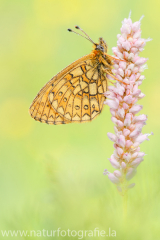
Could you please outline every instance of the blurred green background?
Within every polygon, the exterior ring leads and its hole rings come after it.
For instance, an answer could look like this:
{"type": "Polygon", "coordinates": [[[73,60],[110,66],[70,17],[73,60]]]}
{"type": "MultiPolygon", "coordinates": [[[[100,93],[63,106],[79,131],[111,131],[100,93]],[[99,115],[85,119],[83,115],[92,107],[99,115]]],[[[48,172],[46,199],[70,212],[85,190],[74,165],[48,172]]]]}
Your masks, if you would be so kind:
{"type": "MultiPolygon", "coordinates": [[[[138,1],[116,0],[76,0],[65,1],[59,0],[29,0],[25,1],[17,0],[0,0],[0,80],[0,187],[1,191],[0,202],[0,228],[4,230],[32,230],[53,229],[92,230],[96,227],[108,231],[109,227],[117,232],[117,239],[142,240],[159,239],[160,211],[160,175],[159,171],[160,163],[159,151],[160,139],[159,107],[160,97],[160,82],[159,73],[157,68],[160,61],[159,32],[160,26],[159,1],[142,0],[138,1]],[[154,132],[154,136],[150,136],[150,141],[142,143],[141,150],[146,153],[145,160],[138,168],[138,172],[131,182],[135,182],[137,186],[129,191],[128,222],[123,223],[122,198],[118,193],[115,186],[102,174],[105,167],[113,173],[113,169],[108,160],[113,151],[113,144],[107,137],[107,132],[113,132],[113,126],[109,109],[106,105],[102,114],[91,123],[81,124],[73,124],[53,126],[34,121],[28,114],[28,108],[39,90],[53,76],[65,67],[80,57],[89,53],[92,49],[91,43],[74,34],[67,32],[66,28],[73,28],[75,24],[81,26],[95,42],[101,36],[107,41],[109,48],[109,54],[113,54],[111,48],[116,45],[118,32],[120,34],[121,21],[129,15],[130,9],[132,13],[131,19],[136,22],[144,14],[141,27],[143,39],[150,37],[154,39],[147,44],[141,56],[149,58],[148,69],[143,73],[146,77],[141,87],[142,92],[147,96],[140,102],[145,106],[141,112],[148,115],[148,120],[143,132],[147,133],[154,132]]],[[[18,237],[15,239],[28,239],[18,237]]],[[[62,239],[72,239],[67,237],[62,239]]]]}

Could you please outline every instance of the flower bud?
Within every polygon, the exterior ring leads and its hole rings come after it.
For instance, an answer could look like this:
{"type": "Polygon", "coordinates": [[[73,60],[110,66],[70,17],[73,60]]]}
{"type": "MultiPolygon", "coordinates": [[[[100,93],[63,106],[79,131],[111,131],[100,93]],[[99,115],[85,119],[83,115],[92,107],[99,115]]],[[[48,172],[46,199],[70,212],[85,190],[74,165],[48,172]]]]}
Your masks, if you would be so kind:
{"type": "Polygon", "coordinates": [[[109,172],[108,177],[112,183],[117,184],[121,183],[120,182],[118,178],[112,173],[110,173],[109,172]]]}

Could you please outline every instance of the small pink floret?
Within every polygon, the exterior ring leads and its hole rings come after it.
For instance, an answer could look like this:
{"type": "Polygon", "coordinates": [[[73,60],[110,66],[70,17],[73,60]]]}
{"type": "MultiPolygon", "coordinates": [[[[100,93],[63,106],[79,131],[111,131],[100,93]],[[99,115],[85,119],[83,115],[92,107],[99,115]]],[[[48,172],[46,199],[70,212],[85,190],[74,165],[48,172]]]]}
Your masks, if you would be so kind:
{"type": "Polygon", "coordinates": [[[113,174],[118,178],[121,178],[122,177],[122,173],[118,170],[115,170],[113,174]]]}
{"type": "Polygon", "coordinates": [[[112,173],[110,173],[109,172],[108,177],[110,180],[111,181],[115,184],[119,184],[120,182],[118,178],[112,173]]]}
{"type": "Polygon", "coordinates": [[[128,180],[128,181],[134,177],[136,173],[136,169],[132,168],[129,168],[126,174],[126,180],[128,180]]]}
{"type": "Polygon", "coordinates": [[[112,141],[115,142],[117,137],[116,136],[115,134],[111,133],[107,133],[108,138],[112,141]]]}

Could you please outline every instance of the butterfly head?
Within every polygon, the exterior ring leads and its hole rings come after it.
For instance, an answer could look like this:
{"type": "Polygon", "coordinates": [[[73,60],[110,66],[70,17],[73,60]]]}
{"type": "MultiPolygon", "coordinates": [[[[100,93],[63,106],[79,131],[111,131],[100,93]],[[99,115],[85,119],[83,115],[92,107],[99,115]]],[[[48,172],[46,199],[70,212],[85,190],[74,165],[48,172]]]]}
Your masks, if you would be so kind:
{"type": "Polygon", "coordinates": [[[102,53],[107,52],[107,45],[103,38],[99,38],[99,44],[94,44],[96,45],[95,50],[98,50],[102,52],[102,53]]]}

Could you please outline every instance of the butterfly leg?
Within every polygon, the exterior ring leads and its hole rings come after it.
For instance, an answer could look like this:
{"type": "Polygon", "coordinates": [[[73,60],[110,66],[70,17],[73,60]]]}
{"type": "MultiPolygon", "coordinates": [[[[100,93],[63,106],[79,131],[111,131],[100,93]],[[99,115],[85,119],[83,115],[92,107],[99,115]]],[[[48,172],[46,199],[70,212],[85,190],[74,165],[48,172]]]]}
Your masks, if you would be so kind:
{"type": "Polygon", "coordinates": [[[103,67],[102,66],[102,71],[106,73],[112,77],[116,80],[124,84],[128,85],[128,84],[122,81],[117,78],[106,69],[103,67]]]}
{"type": "Polygon", "coordinates": [[[126,60],[120,59],[112,56],[106,53],[104,53],[105,55],[115,60],[127,62],[126,60]]]}
{"type": "Polygon", "coordinates": [[[115,83],[110,80],[108,80],[110,83],[114,85],[114,84],[115,83]]]}

